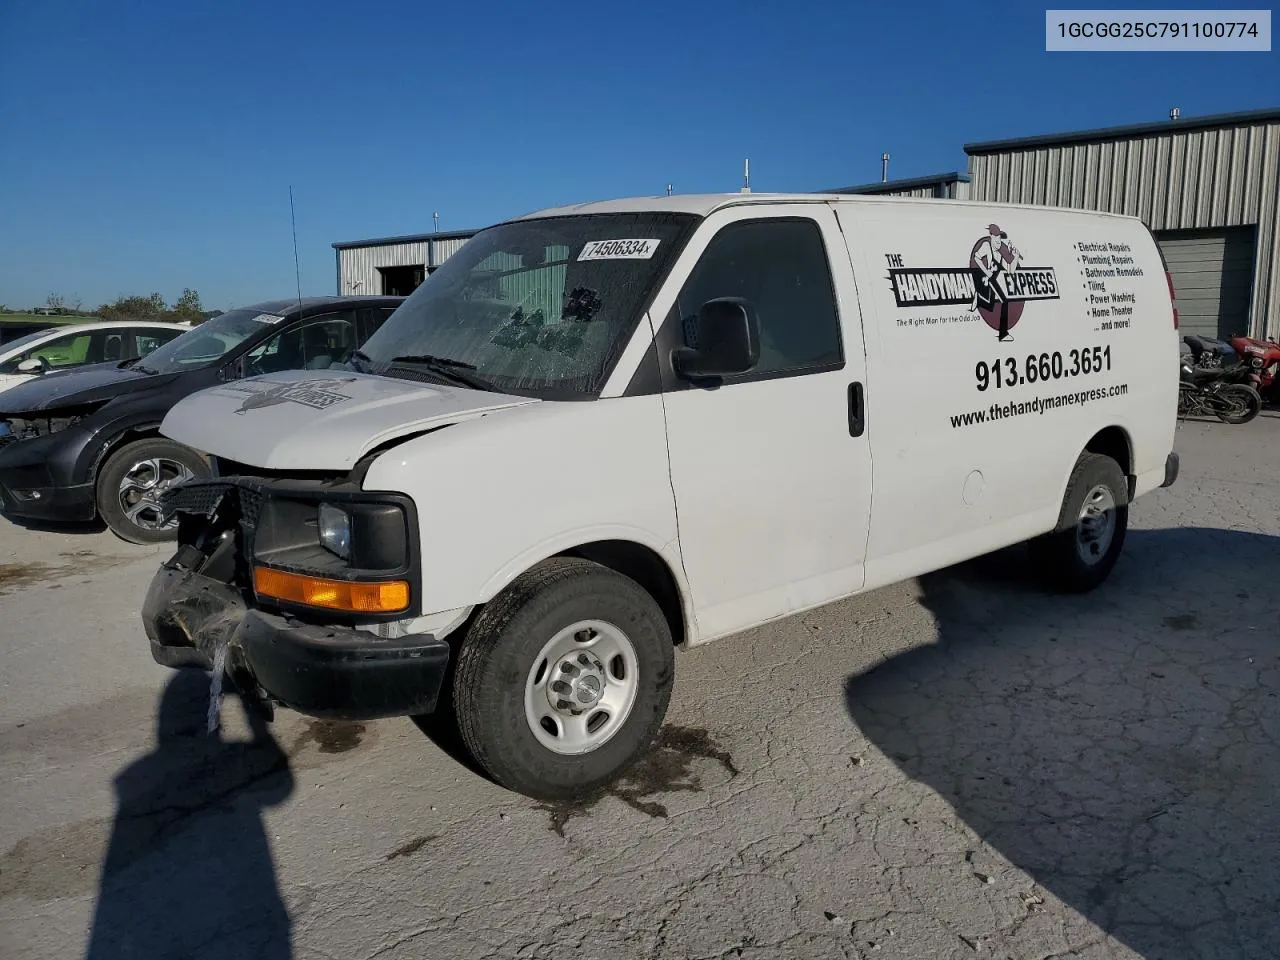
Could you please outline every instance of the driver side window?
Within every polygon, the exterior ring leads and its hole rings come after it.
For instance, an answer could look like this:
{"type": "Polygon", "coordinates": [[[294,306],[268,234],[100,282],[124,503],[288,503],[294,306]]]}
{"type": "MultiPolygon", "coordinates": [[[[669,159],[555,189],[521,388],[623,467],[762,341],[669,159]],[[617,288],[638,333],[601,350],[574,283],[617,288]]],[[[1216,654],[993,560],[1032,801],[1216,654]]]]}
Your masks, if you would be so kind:
{"type": "Polygon", "coordinates": [[[247,374],[251,376],[293,370],[325,370],[344,364],[357,345],[354,315],[347,311],[317,316],[300,325],[273,336],[250,352],[247,357],[247,374]]]}
{"type": "Polygon", "coordinates": [[[685,345],[695,346],[690,342],[699,309],[708,300],[727,297],[744,298],[754,306],[759,322],[760,359],[752,372],[734,381],[820,372],[838,367],[843,359],[839,319],[827,255],[818,224],[812,220],[789,218],[739,221],[726,226],[714,236],[683,287],[668,323],[679,322],[685,345]]]}

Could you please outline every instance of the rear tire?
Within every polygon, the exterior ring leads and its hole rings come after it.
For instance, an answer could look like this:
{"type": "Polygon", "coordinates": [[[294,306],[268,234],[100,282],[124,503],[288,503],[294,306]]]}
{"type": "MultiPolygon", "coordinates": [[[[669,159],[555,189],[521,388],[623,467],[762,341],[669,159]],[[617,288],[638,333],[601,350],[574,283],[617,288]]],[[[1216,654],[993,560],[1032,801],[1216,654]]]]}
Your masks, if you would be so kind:
{"type": "Polygon", "coordinates": [[[1262,408],[1261,395],[1252,387],[1245,384],[1229,384],[1219,389],[1218,396],[1228,400],[1231,406],[1225,409],[1215,405],[1214,412],[1219,419],[1229,424],[1238,425],[1246,423],[1258,416],[1262,408]]]}
{"type": "Polygon", "coordinates": [[[669,625],[655,600],[633,580],[598,564],[575,558],[553,558],[521,576],[480,612],[461,643],[452,692],[459,730],[469,752],[490,777],[504,787],[541,801],[564,802],[592,793],[623,775],[651,744],[666,714],[674,678],[674,647],[669,625]]]}
{"type": "Polygon", "coordinates": [[[1122,551],[1127,530],[1128,486],[1124,473],[1114,459],[1099,454],[1085,453],[1080,457],[1069,479],[1060,516],[1060,524],[1070,525],[1032,541],[1031,546],[1038,574],[1051,589],[1071,593],[1082,593],[1094,589],[1108,578],[1122,551]]]}
{"type": "Polygon", "coordinates": [[[127,443],[109,456],[98,475],[96,497],[98,513],[112,532],[125,541],[140,544],[160,543],[175,539],[177,535],[176,521],[167,526],[159,525],[159,494],[185,480],[208,478],[212,474],[209,465],[201,455],[190,448],[164,438],[154,437],[127,443]]]}

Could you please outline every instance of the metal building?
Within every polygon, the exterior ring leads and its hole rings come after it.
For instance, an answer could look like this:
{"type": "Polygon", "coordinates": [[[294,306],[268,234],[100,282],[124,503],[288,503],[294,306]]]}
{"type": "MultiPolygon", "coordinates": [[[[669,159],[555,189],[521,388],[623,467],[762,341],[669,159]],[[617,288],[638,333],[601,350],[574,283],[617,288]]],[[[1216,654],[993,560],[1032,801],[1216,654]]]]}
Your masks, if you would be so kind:
{"type": "Polygon", "coordinates": [[[408,295],[435,269],[479,231],[467,230],[333,243],[336,255],[337,295],[408,295]]]}
{"type": "Polygon", "coordinates": [[[949,172],[945,173],[838,188],[818,192],[832,194],[866,194],[888,196],[926,198],[966,199],[969,194],[969,177],[963,173],[949,172]]]}
{"type": "Polygon", "coordinates": [[[1222,336],[1248,332],[1254,336],[1280,337],[1280,233],[1277,204],[1280,193],[1280,108],[1017,139],[966,144],[971,199],[983,201],[1028,203],[1100,210],[1140,216],[1151,228],[1164,253],[1173,279],[1182,332],[1222,336]]]}

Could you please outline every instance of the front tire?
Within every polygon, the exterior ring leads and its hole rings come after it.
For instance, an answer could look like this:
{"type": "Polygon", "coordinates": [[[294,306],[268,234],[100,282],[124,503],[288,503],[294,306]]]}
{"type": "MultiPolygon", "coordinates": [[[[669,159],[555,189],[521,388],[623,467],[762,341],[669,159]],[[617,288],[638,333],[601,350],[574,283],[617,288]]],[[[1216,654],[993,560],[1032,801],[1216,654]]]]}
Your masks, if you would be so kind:
{"type": "Polygon", "coordinates": [[[654,599],[633,580],[599,564],[576,558],[553,558],[521,576],[481,611],[461,643],[452,693],[459,731],[472,758],[500,785],[534,799],[556,802],[571,800],[600,789],[624,774],[651,744],[665,716],[674,680],[674,648],[668,622],[654,599]]]}
{"type": "Polygon", "coordinates": [[[1215,415],[1224,422],[1234,425],[1244,424],[1252,420],[1261,412],[1262,402],[1260,394],[1251,386],[1243,384],[1231,384],[1221,387],[1217,394],[1227,405],[1226,406],[1214,405],[1215,415]]]}
{"type": "Polygon", "coordinates": [[[1080,457],[1069,479],[1060,516],[1067,526],[1032,542],[1033,555],[1038,573],[1049,588],[1070,593],[1083,593],[1094,589],[1108,578],[1122,551],[1127,530],[1128,486],[1124,473],[1114,459],[1102,455],[1086,453],[1080,457]]]}
{"type": "Polygon", "coordinates": [[[206,479],[212,474],[208,464],[198,452],[172,441],[157,437],[128,442],[109,456],[99,473],[96,489],[96,501],[99,514],[112,532],[125,541],[142,544],[159,543],[175,539],[177,535],[176,518],[167,524],[161,522],[159,496],[180,483],[195,479],[206,479]]]}

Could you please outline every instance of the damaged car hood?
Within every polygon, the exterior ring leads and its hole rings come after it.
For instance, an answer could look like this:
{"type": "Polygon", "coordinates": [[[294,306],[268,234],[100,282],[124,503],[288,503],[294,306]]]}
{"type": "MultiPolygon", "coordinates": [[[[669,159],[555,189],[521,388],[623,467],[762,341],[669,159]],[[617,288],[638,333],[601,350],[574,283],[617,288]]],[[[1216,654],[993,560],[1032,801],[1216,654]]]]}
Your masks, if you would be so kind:
{"type": "Polygon", "coordinates": [[[314,372],[298,371],[249,378],[199,391],[178,402],[163,419],[160,433],[211,455],[269,470],[347,470],[369,451],[385,442],[507,408],[539,402],[535,399],[344,371],[330,371],[318,377],[314,372]]]}
{"type": "Polygon", "coordinates": [[[43,374],[6,390],[0,398],[0,412],[15,414],[43,411],[77,404],[99,402],[136,392],[161,388],[176,379],[177,374],[147,374],[113,361],[43,374]]]}

